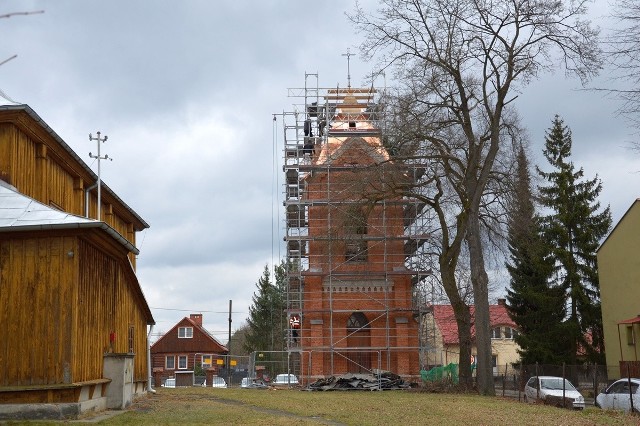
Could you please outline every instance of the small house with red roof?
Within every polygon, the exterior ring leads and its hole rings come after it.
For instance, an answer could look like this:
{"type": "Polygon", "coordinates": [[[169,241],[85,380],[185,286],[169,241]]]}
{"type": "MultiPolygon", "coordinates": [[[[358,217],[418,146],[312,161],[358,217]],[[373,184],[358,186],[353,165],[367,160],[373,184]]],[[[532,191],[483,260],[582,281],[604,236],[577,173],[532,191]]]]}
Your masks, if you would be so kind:
{"type": "MultiPolygon", "coordinates": [[[[188,317],[185,317],[150,347],[153,375],[156,386],[162,384],[166,378],[176,377],[176,383],[180,384],[179,377],[185,373],[193,373],[198,364],[208,374],[215,374],[218,367],[228,353],[228,349],[223,345],[203,327],[203,314],[192,314],[188,317]]],[[[193,374],[184,375],[192,378],[193,374]]],[[[206,382],[211,384],[211,379],[206,382]]]]}
{"type": "MultiPolygon", "coordinates": [[[[436,366],[446,365],[450,363],[459,363],[459,344],[458,331],[452,305],[431,305],[427,311],[426,319],[423,323],[421,333],[425,349],[422,361],[423,365],[426,369],[436,366]]],[[[519,360],[518,347],[514,339],[518,332],[516,324],[512,321],[507,312],[505,299],[498,299],[498,304],[490,305],[492,364],[494,368],[494,375],[504,371],[506,367],[519,360]]],[[[475,363],[476,345],[472,345],[472,363],[475,363]]],[[[471,316],[474,319],[474,306],[470,306],[471,316]]],[[[475,328],[472,324],[472,338],[475,339],[475,328]]]]}

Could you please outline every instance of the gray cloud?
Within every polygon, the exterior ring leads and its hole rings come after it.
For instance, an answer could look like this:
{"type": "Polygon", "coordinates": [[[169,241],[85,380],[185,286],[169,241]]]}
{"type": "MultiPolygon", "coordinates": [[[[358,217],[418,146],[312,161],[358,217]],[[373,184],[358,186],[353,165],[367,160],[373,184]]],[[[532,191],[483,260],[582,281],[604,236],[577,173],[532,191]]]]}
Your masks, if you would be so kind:
{"type": "MultiPolygon", "coordinates": [[[[353,8],[354,2],[341,0],[233,2],[147,0],[134,2],[89,0],[81,1],[10,0],[2,3],[0,13],[44,9],[45,14],[0,19],[0,61],[16,53],[18,57],[0,67],[0,89],[19,101],[28,104],[95,170],[87,154],[96,147],[88,141],[88,133],[100,130],[110,138],[102,148],[115,161],[103,163],[102,171],[105,182],[152,226],[139,236],[138,275],[149,304],[153,310],[159,329],[166,331],[191,310],[204,312],[205,325],[226,342],[228,299],[234,299],[234,328],[245,318],[254,288],[265,264],[278,261],[282,231],[275,212],[283,210],[275,182],[283,180],[272,158],[282,156],[281,129],[277,128],[275,143],[272,115],[290,109],[293,100],[287,97],[287,88],[304,86],[305,73],[318,73],[321,87],[346,86],[347,60],[340,55],[348,49],[357,54],[358,39],[343,13],[353,8]]],[[[587,174],[600,173],[604,186],[602,204],[611,204],[618,218],[637,195],[639,176],[633,173],[638,158],[625,151],[630,131],[613,114],[615,103],[594,93],[577,91],[578,83],[557,74],[540,79],[524,89],[516,103],[532,139],[532,152],[541,153],[544,131],[558,112],[573,130],[575,163],[584,165],[587,174]]],[[[359,85],[371,67],[356,56],[351,61],[352,83],[359,85]]],[[[376,2],[368,1],[363,4],[372,9],[376,2]]]]}

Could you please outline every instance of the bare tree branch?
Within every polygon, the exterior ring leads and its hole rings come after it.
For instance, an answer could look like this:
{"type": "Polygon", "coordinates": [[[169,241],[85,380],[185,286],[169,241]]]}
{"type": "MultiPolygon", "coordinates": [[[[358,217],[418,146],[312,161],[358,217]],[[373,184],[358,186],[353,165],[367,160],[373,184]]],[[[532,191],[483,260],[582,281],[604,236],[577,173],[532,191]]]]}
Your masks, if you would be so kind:
{"type": "Polygon", "coordinates": [[[38,11],[33,11],[17,12],[13,12],[5,14],[0,15],[0,19],[3,18],[9,18],[13,16],[23,15],[22,16],[37,14],[41,14],[44,13],[44,10],[40,10],[38,11]]]}
{"type": "Polygon", "coordinates": [[[512,124],[507,106],[514,101],[513,91],[538,77],[540,73],[556,69],[560,62],[567,73],[577,76],[583,84],[598,73],[602,65],[597,39],[598,31],[582,18],[586,11],[587,0],[382,0],[375,14],[367,12],[358,5],[350,19],[366,37],[360,49],[363,57],[377,60],[380,68],[392,67],[398,83],[392,136],[399,158],[404,154],[406,162],[424,165],[426,173],[406,191],[433,210],[440,225],[438,265],[441,280],[456,314],[460,339],[460,380],[471,382],[470,353],[471,344],[469,307],[460,293],[457,280],[458,263],[463,250],[468,250],[475,308],[475,324],[478,355],[478,386],[481,394],[495,393],[492,376],[488,295],[489,281],[485,265],[485,247],[500,228],[501,180],[509,171],[500,156],[511,141],[508,130],[512,124]]]}

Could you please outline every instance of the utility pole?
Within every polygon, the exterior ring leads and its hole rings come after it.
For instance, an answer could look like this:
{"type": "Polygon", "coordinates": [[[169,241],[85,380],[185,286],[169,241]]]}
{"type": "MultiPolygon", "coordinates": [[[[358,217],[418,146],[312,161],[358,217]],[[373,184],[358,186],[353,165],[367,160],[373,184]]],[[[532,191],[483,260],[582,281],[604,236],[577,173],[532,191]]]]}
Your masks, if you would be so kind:
{"type": "Polygon", "coordinates": [[[97,155],[93,156],[91,152],[89,154],[90,158],[97,159],[98,164],[97,168],[98,168],[97,195],[97,220],[101,220],[101,169],[100,165],[102,160],[108,160],[106,159],[113,160],[107,156],[101,157],[100,150],[100,143],[106,142],[109,137],[105,135],[102,139],[101,137],[101,133],[99,130],[97,133],[97,137],[93,137],[91,133],[89,135],[89,141],[97,141],[97,155]]]}
{"type": "Polygon", "coordinates": [[[228,329],[228,343],[227,347],[228,351],[228,366],[227,364],[228,377],[227,379],[229,388],[231,385],[231,335],[232,313],[232,300],[229,300],[229,313],[228,324],[229,322],[228,329]]]}

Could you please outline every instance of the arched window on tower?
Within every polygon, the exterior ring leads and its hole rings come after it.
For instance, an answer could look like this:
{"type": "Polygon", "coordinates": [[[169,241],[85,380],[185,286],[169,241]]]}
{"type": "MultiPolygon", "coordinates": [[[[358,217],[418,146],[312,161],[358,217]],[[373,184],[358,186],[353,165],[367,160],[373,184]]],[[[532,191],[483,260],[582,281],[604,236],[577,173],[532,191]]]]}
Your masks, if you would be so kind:
{"type": "Polygon", "coordinates": [[[348,262],[366,262],[368,259],[368,247],[366,238],[367,230],[367,217],[359,206],[355,206],[348,209],[344,222],[345,238],[345,260],[348,262]]]}
{"type": "Polygon", "coordinates": [[[364,329],[368,329],[369,327],[368,321],[364,313],[360,312],[354,312],[349,318],[347,322],[347,330],[349,333],[356,332],[360,331],[364,329]]]}

